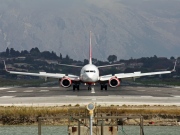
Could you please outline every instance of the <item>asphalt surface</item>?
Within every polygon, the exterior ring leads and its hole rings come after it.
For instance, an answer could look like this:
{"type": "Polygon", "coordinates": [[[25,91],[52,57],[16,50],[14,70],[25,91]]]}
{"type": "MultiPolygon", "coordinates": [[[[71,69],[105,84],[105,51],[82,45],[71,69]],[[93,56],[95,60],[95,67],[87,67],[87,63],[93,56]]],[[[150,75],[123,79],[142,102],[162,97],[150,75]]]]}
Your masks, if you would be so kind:
{"type": "Polygon", "coordinates": [[[103,90],[104,91],[100,90],[100,87],[96,86],[93,87],[92,91],[88,91],[86,86],[81,86],[79,91],[74,91],[73,92],[72,87],[68,88],[56,87],[6,87],[0,88],[0,104],[1,106],[12,105],[18,105],[51,106],[57,105],[76,104],[86,104],[90,102],[94,102],[98,104],[105,105],[109,105],[116,104],[121,105],[126,104],[137,105],[148,104],[152,105],[156,104],[165,105],[176,105],[180,106],[180,87],[144,87],[126,86],[122,86],[115,88],[110,88],[109,86],[107,91],[103,90]]]}

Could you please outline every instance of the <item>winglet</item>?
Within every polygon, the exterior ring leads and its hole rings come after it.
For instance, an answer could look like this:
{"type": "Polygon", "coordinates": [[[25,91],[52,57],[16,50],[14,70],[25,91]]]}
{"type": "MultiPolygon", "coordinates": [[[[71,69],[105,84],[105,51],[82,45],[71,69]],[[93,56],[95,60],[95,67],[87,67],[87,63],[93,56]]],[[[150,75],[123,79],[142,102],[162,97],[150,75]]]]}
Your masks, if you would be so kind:
{"type": "Polygon", "coordinates": [[[173,70],[171,71],[174,72],[176,71],[177,59],[176,59],[173,70]]]}
{"type": "Polygon", "coordinates": [[[9,72],[7,69],[6,64],[4,59],[3,63],[4,62],[5,71],[8,72],[9,72]]]}

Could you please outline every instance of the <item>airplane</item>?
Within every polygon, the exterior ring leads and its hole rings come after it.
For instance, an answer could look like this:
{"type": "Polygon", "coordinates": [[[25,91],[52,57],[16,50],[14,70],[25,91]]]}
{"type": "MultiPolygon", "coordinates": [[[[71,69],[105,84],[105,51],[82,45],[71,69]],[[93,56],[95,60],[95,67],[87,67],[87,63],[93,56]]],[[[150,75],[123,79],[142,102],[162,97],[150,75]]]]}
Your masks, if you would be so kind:
{"type": "Polygon", "coordinates": [[[73,85],[73,91],[77,89],[78,91],[80,88],[80,84],[83,83],[86,85],[88,85],[88,90],[92,90],[92,86],[98,83],[101,85],[101,90],[105,89],[106,91],[108,85],[113,88],[120,86],[121,82],[121,79],[128,78],[138,78],[144,76],[148,76],[165,74],[169,74],[176,71],[175,70],[177,61],[176,59],[173,70],[169,71],[154,72],[144,73],[139,72],[129,73],[120,73],[112,75],[112,74],[100,76],[99,73],[99,68],[114,66],[120,65],[122,64],[117,64],[100,66],[96,66],[93,64],[92,63],[92,52],[91,37],[91,33],[90,31],[90,35],[89,54],[89,64],[86,65],[82,67],[81,66],[71,65],[61,64],[59,65],[74,67],[81,67],[80,75],[79,76],[68,74],[69,75],[58,73],[48,73],[44,72],[34,73],[23,72],[9,71],[7,69],[5,61],[4,62],[5,69],[8,73],[12,74],[25,75],[32,76],[36,76],[48,78],[55,78],[59,79],[60,86],[65,87],[63,88],[68,88],[73,85]]]}

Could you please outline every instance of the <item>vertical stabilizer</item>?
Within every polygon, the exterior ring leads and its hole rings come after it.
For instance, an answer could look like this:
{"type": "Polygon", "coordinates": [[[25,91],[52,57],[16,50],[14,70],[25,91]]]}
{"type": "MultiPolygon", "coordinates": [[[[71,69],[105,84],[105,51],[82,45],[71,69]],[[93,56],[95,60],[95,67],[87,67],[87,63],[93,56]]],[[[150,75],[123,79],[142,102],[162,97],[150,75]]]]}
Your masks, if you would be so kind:
{"type": "Polygon", "coordinates": [[[90,39],[89,52],[89,64],[92,64],[92,49],[91,36],[91,30],[90,32],[90,39]]]}

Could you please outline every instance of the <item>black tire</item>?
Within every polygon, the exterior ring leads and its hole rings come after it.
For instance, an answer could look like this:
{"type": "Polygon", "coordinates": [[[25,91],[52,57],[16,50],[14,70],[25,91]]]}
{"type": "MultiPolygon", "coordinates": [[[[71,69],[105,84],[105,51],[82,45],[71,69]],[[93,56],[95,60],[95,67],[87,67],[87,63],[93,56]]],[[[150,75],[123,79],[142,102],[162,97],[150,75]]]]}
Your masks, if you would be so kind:
{"type": "Polygon", "coordinates": [[[79,92],[79,85],[77,85],[77,89],[79,92]]]}
{"type": "Polygon", "coordinates": [[[107,85],[104,86],[106,91],[107,91],[107,85]]]}
{"type": "Polygon", "coordinates": [[[103,90],[103,85],[101,85],[101,90],[103,90]]]}

